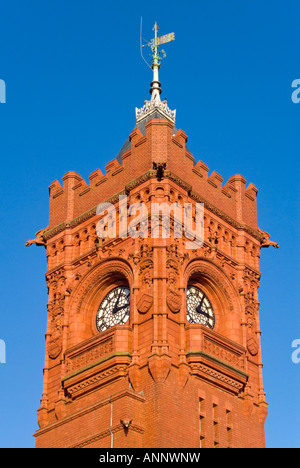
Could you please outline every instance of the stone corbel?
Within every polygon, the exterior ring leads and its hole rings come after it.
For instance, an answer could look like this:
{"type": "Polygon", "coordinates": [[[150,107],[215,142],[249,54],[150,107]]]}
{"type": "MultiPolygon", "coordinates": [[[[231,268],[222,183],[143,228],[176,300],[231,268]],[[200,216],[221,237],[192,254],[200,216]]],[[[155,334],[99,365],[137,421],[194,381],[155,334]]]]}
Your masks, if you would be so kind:
{"type": "Polygon", "coordinates": [[[58,392],[58,398],[55,403],[55,415],[58,420],[61,419],[66,416],[65,399],[65,394],[63,389],[61,388],[58,392]]]}
{"type": "Polygon", "coordinates": [[[171,369],[171,358],[169,355],[165,354],[160,355],[156,354],[152,354],[148,359],[148,367],[151,375],[153,379],[156,383],[164,383],[168,377],[169,374],[171,369]]]}
{"type": "Polygon", "coordinates": [[[189,365],[185,362],[181,362],[179,365],[178,376],[178,383],[181,388],[184,388],[187,383],[188,379],[189,379],[190,369],[189,365]]]}
{"type": "Polygon", "coordinates": [[[41,405],[37,412],[37,419],[39,427],[42,428],[49,424],[48,411],[48,400],[44,395],[41,399],[41,405]]]}
{"type": "Polygon", "coordinates": [[[258,402],[259,412],[259,419],[260,423],[264,424],[268,413],[268,404],[265,400],[258,402]]]}
{"type": "Polygon", "coordinates": [[[141,382],[140,369],[140,365],[136,362],[130,365],[128,369],[128,375],[129,379],[134,391],[137,393],[139,393],[141,389],[141,382]]]}

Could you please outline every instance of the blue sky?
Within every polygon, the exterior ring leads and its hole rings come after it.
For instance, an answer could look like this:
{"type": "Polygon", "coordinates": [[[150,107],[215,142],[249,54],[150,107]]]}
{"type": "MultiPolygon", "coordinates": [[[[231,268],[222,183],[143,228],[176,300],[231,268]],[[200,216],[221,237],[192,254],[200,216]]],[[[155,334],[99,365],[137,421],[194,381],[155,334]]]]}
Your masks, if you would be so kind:
{"type": "Polygon", "coordinates": [[[6,364],[0,364],[0,447],[34,447],[32,434],[37,429],[36,414],[42,392],[47,303],[45,250],[34,246],[27,250],[23,244],[40,229],[48,225],[48,187],[56,178],[60,181],[67,171],[74,170],[88,181],[89,174],[99,167],[103,172],[106,163],[115,157],[135,124],[135,107],[141,107],[149,95],[151,73],[140,57],[139,46],[140,17],[143,17],[144,37],[151,38],[154,21],[160,25],[159,35],[175,31],[176,41],[165,46],[167,54],[160,72],[163,95],[172,109],[177,108],[177,127],[187,132],[190,151],[226,180],[238,172],[258,187],[258,217],[260,229],[268,231],[281,249],[264,249],[261,256],[260,319],[264,381],[269,410],[266,426],[267,447],[299,447],[299,383],[300,365],[292,362],[292,341],[299,338],[299,206],[300,105],[291,101],[293,79],[300,79],[299,42],[299,1],[240,0],[150,1],[105,2],[93,0],[14,1],[1,2],[0,57],[0,78],[6,82],[6,104],[0,104],[0,149],[1,289],[0,338],[6,342],[6,364]]]}

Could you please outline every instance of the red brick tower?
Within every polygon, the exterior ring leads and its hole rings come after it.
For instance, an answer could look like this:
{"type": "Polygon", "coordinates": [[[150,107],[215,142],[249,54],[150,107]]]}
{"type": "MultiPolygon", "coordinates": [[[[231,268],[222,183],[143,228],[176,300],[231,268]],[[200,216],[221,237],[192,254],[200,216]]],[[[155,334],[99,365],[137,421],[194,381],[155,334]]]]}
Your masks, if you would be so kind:
{"type": "Polygon", "coordinates": [[[68,172],[63,178],[63,186],[57,180],[50,185],[50,218],[48,228],[38,232],[35,240],[27,242],[46,246],[48,265],[46,277],[49,295],[43,394],[38,412],[39,429],[35,434],[37,447],[173,447],[264,447],[264,426],[267,410],[262,380],[258,291],[260,277],[259,266],[260,248],[277,244],[269,241],[269,235],[258,228],[256,212],[257,189],[240,175],[233,176],[224,184],[221,176],[215,171],[208,177],[208,167],[201,161],[196,162],[186,146],[187,136],[183,131],[175,129],[175,115],[159,97],[160,88],[158,76],[152,81],[151,98],[137,113],[136,125],[117,158],[107,164],[105,175],[98,169],[89,176],[89,185],[76,172],[68,172]],[[178,216],[171,210],[168,224],[163,216],[153,216],[153,209],[158,210],[162,203],[191,210],[191,218],[195,223],[197,206],[204,203],[204,239],[202,245],[186,248],[191,236],[180,224],[178,216]],[[100,238],[101,220],[112,236],[100,238]],[[111,210],[101,212],[103,202],[110,203],[111,210]],[[137,231],[136,236],[128,235],[130,228],[137,231]]]}

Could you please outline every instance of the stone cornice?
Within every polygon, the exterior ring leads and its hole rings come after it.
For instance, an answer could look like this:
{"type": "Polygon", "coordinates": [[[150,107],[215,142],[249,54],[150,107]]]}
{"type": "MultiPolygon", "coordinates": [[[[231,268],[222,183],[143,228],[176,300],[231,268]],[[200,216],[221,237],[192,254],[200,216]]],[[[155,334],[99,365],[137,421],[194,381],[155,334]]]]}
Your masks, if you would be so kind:
{"type": "Polygon", "coordinates": [[[221,365],[229,370],[233,371],[248,379],[249,375],[247,373],[236,367],[231,365],[224,361],[203,351],[199,350],[200,351],[188,351],[186,355],[188,359],[189,358],[197,357],[197,356],[206,358],[214,363],[220,364],[221,365]]]}

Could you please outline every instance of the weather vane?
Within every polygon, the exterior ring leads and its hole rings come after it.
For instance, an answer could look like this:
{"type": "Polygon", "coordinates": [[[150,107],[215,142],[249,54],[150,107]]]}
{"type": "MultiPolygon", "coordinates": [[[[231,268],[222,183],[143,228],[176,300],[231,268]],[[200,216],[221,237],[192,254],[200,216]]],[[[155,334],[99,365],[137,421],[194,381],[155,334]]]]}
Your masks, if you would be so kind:
{"type": "Polygon", "coordinates": [[[163,58],[167,55],[164,50],[159,51],[158,48],[161,45],[175,40],[175,34],[174,32],[158,37],[157,34],[159,28],[156,21],[153,29],[155,33],[155,37],[149,42],[142,38],[142,17],[141,20],[140,46],[142,58],[153,71],[153,80],[151,84],[151,91],[150,89],[151,96],[151,100],[155,100],[160,99],[161,90],[160,86],[159,77],[159,70],[162,58],[163,58]],[[142,49],[147,46],[151,47],[152,65],[150,66],[143,56],[142,49]],[[145,42],[143,45],[143,41],[145,42]]]}

